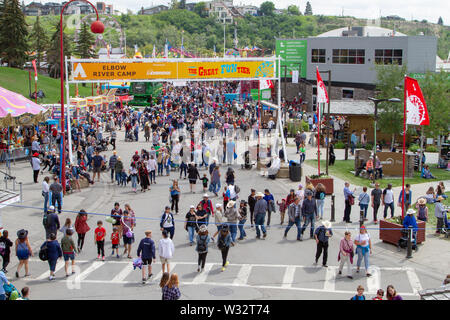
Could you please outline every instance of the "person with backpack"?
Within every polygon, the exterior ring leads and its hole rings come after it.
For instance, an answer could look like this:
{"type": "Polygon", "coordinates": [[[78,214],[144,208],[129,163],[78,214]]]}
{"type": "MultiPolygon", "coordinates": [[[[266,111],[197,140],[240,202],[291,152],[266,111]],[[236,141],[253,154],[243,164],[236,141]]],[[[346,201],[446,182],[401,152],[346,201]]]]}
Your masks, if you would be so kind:
{"type": "Polygon", "coordinates": [[[13,245],[12,241],[7,238],[9,234],[7,230],[4,230],[1,237],[0,238],[0,255],[2,258],[2,267],[1,271],[5,273],[6,275],[7,271],[6,268],[8,265],[10,261],[10,255],[11,249],[10,249],[13,245]]]}
{"type": "Polygon", "coordinates": [[[90,228],[87,223],[87,214],[85,210],[81,209],[78,214],[75,221],[75,230],[77,233],[78,238],[77,239],[77,251],[80,252],[82,251],[84,245],[84,241],[86,233],[90,230],[90,228]]]}
{"type": "Polygon", "coordinates": [[[160,225],[161,231],[165,231],[170,234],[170,239],[173,239],[174,234],[175,230],[174,218],[172,213],[170,211],[170,207],[166,205],[163,215],[161,216],[160,225]]]}
{"type": "Polygon", "coordinates": [[[194,243],[194,236],[197,226],[197,218],[194,205],[191,205],[189,211],[186,215],[186,220],[184,226],[185,229],[188,233],[190,245],[191,247],[194,243]]]}
{"type": "Polygon", "coordinates": [[[43,219],[43,223],[46,233],[47,240],[50,236],[50,234],[55,233],[53,234],[57,235],[57,233],[60,228],[60,224],[58,215],[55,213],[55,209],[53,205],[49,207],[48,212],[44,215],[43,219]]]}
{"type": "Polygon", "coordinates": [[[163,287],[163,300],[177,300],[180,298],[181,294],[179,288],[179,284],[178,275],[174,272],[170,277],[170,278],[166,286],[163,287]]]}
{"type": "Polygon", "coordinates": [[[288,225],[285,230],[284,234],[284,238],[287,238],[287,234],[294,223],[297,227],[297,240],[300,240],[301,236],[301,215],[302,217],[301,211],[302,207],[301,205],[300,198],[296,197],[293,203],[290,204],[288,208],[288,225]]]}
{"type": "Polygon", "coordinates": [[[160,239],[158,249],[159,255],[161,260],[162,268],[162,272],[164,273],[166,268],[165,268],[167,265],[167,272],[171,273],[170,272],[170,260],[173,256],[174,252],[174,246],[173,241],[168,237],[168,233],[165,229],[162,232],[162,239],[160,239]]]}
{"type": "Polygon", "coordinates": [[[317,249],[315,257],[315,264],[317,264],[323,249],[323,255],[322,266],[324,267],[328,267],[327,264],[329,238],[332,237],[333,233],[331,229],[331,222],[327,221],[323,221],[321,226],[320,226],[315,230],[315,234],[314,234],[317,245],[317,249]]]}
{"type": "Polygon", "coordinates": [[[245,200],[241,200],[240,203],[240,205],[238,211],[238,217],[239,221],[238,226],[240,234],[238,240],[244,240],[246,237],[246,233],[244,227],[245,223],[247,219],[247,204],[245,200]]]}
{"type": "Polygon", "coordinates": [[[152,232],[148,229],[145,233],[146,237],[141,240],[138,247],[137,252],[137,256],[141,258],[143,263],[142,272],[142,283],[145,284],[148,279],[152,276],[152,261],[156,263],[156,257],[155,253],[156,251],[154,242],[151,238],[152,232]],[[148,265],[148,275],[146,278],[145,271],[145,266],[148,265]]]}
{"type": "Polygon", "coordinates": [[[230,263],[227,260],[227,258],[229,250],[231,243],[231,236],[229,230],[229,228],[227,224],[223,224],[218,236],[218,244],[217,242],[218,247],[221,251],[222,257],[222,267],[221,272],[225,271],[226,266],[230,263]]]}
{"type": "Polygon", "coordinates": [[[29,242],[28,235],[28,231],[23,229],[22,229],[17,232],[18,239],[15,240],[16,255],[19,261],[16,272],[15,276],[19,279],[19,273],[22,266],[24,266],[25,270],[25,277],[30,276],[28,265],[29,257],[33,256],[33,252],[29,242]]]}
{"type": "Polygon", "coordinates": [[[205,266],[207,253],[208,253],[208,245],[210,241],[210,237],[208,234],[208,230],[206,226],[207,225],[201,225],[199,229],[196,239],[197,244],[195,249],[198,253],[198,265],[197,272],[199,272],[203,271],[205,266]]]}
{"type": "Polygon", "coordinates": [[[63,188],[61,184],[60,182],[59,184],[58,178],[56,175],[54,178],[54,183],[53,183],[50,185],[49,190],[51,193],[52,194],[51,199],[51,204],[54,208],[54,206],[57,201],[58,209],[58,213],[61,213],[62,211],[62,192],[63,188]]]}
{"type": "Polygon", "coordinates": [[[130,212],[128,210],[124,210],[123,212],[123,216],[121,218],[121,222],[123,233],[122,237],[125,249],[123,254],[127,253],[127,258],[130,259],[133,257],[131,255],[132,245],[135,242],[134,235],[133,228],[134,230],[133,221],[133,217],[130,216],[130,212]]]}
{"type": "Polygon", "coordinates": [[[370,197],[366,190],[368,189],[365,185],[363,188],[363,192],[360,193],[358,198],[360,209],[360,210],[364,212],[364,221],[367,221],[367,214],[368,206],[370,202],[370,197]]]}
{"type": "Polygon", "coordinates": [[[63,253],[60,245],[56,239],[56,234],[52,233],[47,241],[46,241],[41,245],[40,249],[42,250],[46,250],[47,252],[47,260],[49,265],[50,273],[49,279],[50,281],[55,279],[55,272],[57,260],[63,256],[63,253]]]}
{"type": "Polygon", "coordinates": [[[195,193],[195,187],[197,179],[201,180],[198,170],[196,167],[194,162],[191,162],[187,171],[188,173],[188,178],[190,186],[190,191],[191,193],[195,193]]]}
{"type": "Polygon", "coordinates": [[[199,205],[201,205],[202,210],[203,210],[207,213],[206,220],[206,226],[210,225],[209,224],[209,220],[211,215],[214,216],[214,212],[213,207],[211,200],[208,199],[208,195],[206,192],[203,196],[203,200],[201,201],[200,201],[199,205]]]}
{"type": "Polygon", "coordinates": [[[360,285],[357,288],[357,294],[350,299],[351,300],[366,300],[365,296],[363,295],[364,291],[364,287],[360,285]]]}
{"type": "Polygon", "coordinates": [[[65,263],[65,267],[66,277],[70,276],[69,272],[68,274],[69,260],[71,260],[72,270],[71,275],[75,274],[74,268],[75,266],[75,259],[76,247],[74,242],[72,238],[73,230],[74,229],[69,229],[67,230],[66,230],[65,234],[61,241],[61,247],[65,263]]]}
{"type": "Polygon", "coordinates": [[[323,219],[324,204],[325,200],[326,193],[326,189],[324,185],[320,183],[318,183],[316,187],[315,198],[316,199],[317,209],[318,213],[320,213],[320,219],[323,219]]]}

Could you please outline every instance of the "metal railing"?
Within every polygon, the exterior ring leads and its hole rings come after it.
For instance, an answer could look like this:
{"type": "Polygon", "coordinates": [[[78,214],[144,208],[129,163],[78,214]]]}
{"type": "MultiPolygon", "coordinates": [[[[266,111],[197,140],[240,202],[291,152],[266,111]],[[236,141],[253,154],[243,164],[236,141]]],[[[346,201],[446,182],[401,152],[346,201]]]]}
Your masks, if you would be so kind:
{"type": "Polygon", "coordinates": [[[16,177],[9,174],[5,172],[0,170],[0,174],[3,175],[4,187],[4,191],[16,193],[18,192],[20,197],[20,202],[22,202],[23,196],[23,187],[22,182],[18,182],[16,181],[16,177]],[[12,189],[8,189],[8,187],[12,187],[12,189]],[[17,188],[17,184],[18,186],[18,191],[17,188]]]}

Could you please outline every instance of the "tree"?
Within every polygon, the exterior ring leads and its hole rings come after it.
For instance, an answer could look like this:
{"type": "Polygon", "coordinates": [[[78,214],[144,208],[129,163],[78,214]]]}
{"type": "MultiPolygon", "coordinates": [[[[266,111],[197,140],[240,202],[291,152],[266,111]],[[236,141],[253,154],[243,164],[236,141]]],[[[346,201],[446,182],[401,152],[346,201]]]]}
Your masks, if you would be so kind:
{"type": "Polygon", "coordinates": [[[179,7],[179,2],[176,0],[171,0],[170,10],[171,9],[178,9],[179,7]]]}
{"type": "Polygon", "coordinates": [[[437,24],[442,26],[443,25],[443,21],[442,17],[439,17],[437,24]]]}
{"type": "Polygon", "coordinates": [[[298,7],[299,6],[294,5],[290,5],[287,10],[289,14],[294,15],[301,15],[301,13],[298,7]]]}
{"type": "Polygon", "coordinates": [[[407,72],[406,65],[399,66],[397,65],[377,65],[376,70],[377,74],[376,89],[378,91],[377,98],[382,99],[398,98],[402,100],[402,103],[382,102],[378,104],[378,121],[377,121],[379,130],[392,135],[392,145],[395,141],[395,134],[400,134],[403,130],[403,90],[401,88],[404,80],[404,76],[407,72]]]}
{"type": "Polygon", "coordinates": [[[198,14],[201,17],[206,17],[208,15],[206,10],[206,6],[205,2],[198,2],[194,7],[194,12],[198,14]]]}
{"type": "Polygon", "coordinates": [[[49,40],[47,35],[42,27],[40,23],[40,18],[41,17],[37,16],[31,32],[29,37],[30,41],[30,49],[36,53],[34,57],[36,60],[37,69],[40,69],[42,59],[45,51],[46,51],[49,44],[49,40]]]}
{"type": "Polygon", "coordinates": [[[98,57],[94,49],[95,42],[95,38],[92,33],[91,34],[90,28],[86,22],[83,22],[81,28],[74,52],[78,57],[85,59],[94,58],[98,57]]]}
{"type": "Polygon", "coordinates": [[[274,14],[275,7],[272,1],[266,1],[262,3],[260,7],[261,14],[265,16],[273,16],[274,14]]]}
{"type": "MultiPolygon", "coordinates": [[[[47,52],[47,56],[48,70],[50,76],[56,78],[60,78],[60,53],[61,55],[60,46],[60,24],[59,21],[56,25],[56,30],[52,36],[49,49],[47,52]]],[[[64,32],[65,25],[63,28],[63,44],[64,56],[71,57],[71,51],[70,40],[68,36],[64,32]]]]}
{"type": "Polygon", "coordinates": [[[186,9],[186,0],[180,0],[178,7],[180,9],[186,9]]]}
{"type": "Polygon", "coordinates": [[[2,13],[0,17],[0,57],[3,63],[8,63],[8,66],[13,67],[23,68],[24,63],[27,61],[27,56],[26,52],[30,49],[27,42],[28,30],[24,15],[20,8],[18,0],[4,0],[2,13]]]}
{"type": "Polygon", "coordinates": [[[313,15],[312,8],[312,7],[309,1],[306,3],[306,7],[305,10],[304,15],[313,15]]]}

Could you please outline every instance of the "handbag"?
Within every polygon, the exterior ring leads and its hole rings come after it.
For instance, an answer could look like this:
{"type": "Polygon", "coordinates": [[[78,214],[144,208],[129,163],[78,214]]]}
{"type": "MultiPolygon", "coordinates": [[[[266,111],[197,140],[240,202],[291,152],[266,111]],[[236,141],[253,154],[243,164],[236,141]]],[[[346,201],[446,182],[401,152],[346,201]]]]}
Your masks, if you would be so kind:
{"type": "Polygon", "coordinates": [[[48,259],[48,250],[47,243],[46,241],[44,245],[39,251],[39,258],[43,261],[47,261],[48,259]]]}
{"type": "Polygon", "coordinates": [[[350,205],[352,205],[350,206],[354,205],[355,201],[354,202],[354,197],[353,196],[349,196],[348,200],[350,205]]]}

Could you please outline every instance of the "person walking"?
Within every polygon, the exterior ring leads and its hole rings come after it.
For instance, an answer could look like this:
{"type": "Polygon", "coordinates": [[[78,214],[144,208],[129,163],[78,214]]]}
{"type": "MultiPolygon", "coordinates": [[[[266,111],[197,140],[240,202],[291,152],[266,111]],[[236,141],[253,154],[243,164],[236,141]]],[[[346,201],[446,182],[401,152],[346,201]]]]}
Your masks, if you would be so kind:
{"type": "Polygon", "coordinates": [[[442,201],[445,199],[441,196],[438,196],[435,203],[435,216],[437,220],[436,230],[436,234],[445,233],[443,229],[444,225],[444,215],[446,214],[447,210],[443,204],[442,201]]]}
{"type": "Polygon", "coordinates": [[[115,173],[115,178],[117,182],[117,185],[121,185],[125,186],[126,184],[126,172],[125,172],[123,163],[121,157],[119,156],[116,161],[114,169],[115,173]]]}
{"type": "Polygon", "coordinates": [[[14,244],[13,243],[8,237],[9,233],[7,230],[3,230],[3,232],[1,236],[0,237],[0,255],[2,258],[2,267],[1,271],[6,274],[7,270],[6,269],[10,261],[10,258],[11,248],[14,244]]]}
{"type": "Polygon", "coordinates": [[[147,162],[147,170],[149,174],[150,180],[150,184],[156,184],[156,170],[158,165],[153,154],[147,162]]]}
{"type": "Polygon", "coordinates": [[[195,165],[194,162],[191,162],[188,169],[188,178],[190,186],[190,191],[191,193],[195,193],[195,187],[197,179],[199,179],[200,181],[201,178],[199,174],[198,170],[195,165]]]}
{"type": "Polygon", "coordinates": [[[50,206],[46,214],[44,214],[43,223],[45,229],[46,235],[46,239],[48,239],[49,238],[51,233],[53,233],[57,236],[57,233],[60,228],[60,223],[58,215],[55,213],[55,209],[54,206],[50,206]]]}
{"type": "Polygon", "coordinates": [[[303,234],[307,226],[310,224],[310,238],[313,238],[315,219],[317,219],[317,206],[315,200],[314,198],[313,200],[313,195],[311,192],[307,193],[307,198],[303,200],[302,209],[303,224],[299,241],[303,241],[303,234]]]}
{"type": "Polygon", "coordinates": [[[371,206],[373,209],[373,216],[374,224],[378,224],[377,213],[378,215],[378,210],[381,204],[382,191],[380,188],[380,187],[379,183],[375,183],[375,188],[372,190],[371,195],[371,206]]]}
{"type": "Polygon", "coordinates": [[[173,256],[174,252],[174,246],[173,242],[168,236],[168,232],[164,229],[162,232],[162,239],[160,239],[158,249],[159,255],[161,260],[162,268],[162,272],[164,273],[167,265],[167,272],[171,273],[170,272],[170,260],[173,256]]]}
{"type": "Polygon", "coordinates": [[[179,288],[179,284],[178,275],[174,272],[170,277],[170,278],[166,286],[163,287],[163,300],[178,300],[181,296],[181,294],[179,288]]]}
{"type": "Polygon", "coordinates": [[[348,231],[346,231],[343,239],[341,239],[340,243],[340,247],[338,257],[338,261],[340,261],[338,272],[339,276],[340,274],[341,276],[344,265],[347,264],[347,276],[349,279],[353,279],[352,272],[352,267],[354,254],[353,245],[353,241],[351,238],[351,233],[348,231]]]}
{"type": "Polygon", "coordinates": [[[38,183],[38,179],[40,168],[41,161],[40,161],[38,152],[35,152],[32,157],[31,160],[31,164],[33,171],[33,177],[34,183],[38,183]]]}
{"type": "Polygon", "coordinates": [[[230,263],[227,260],[227,258],[229,250],[231,243],[231,236],[229,230],[229,228],[227,224],[223,224],[221,230],[220,230],[217,243],[219,250],[221,250],[222,258],[222,267],[221,272],[225,271],[226,266],[230,263]]]}
{"type": "Polygon", "coordinates": [[[43,182],[42,183],[42,195],[44,198],[44,214],[46,214],[48,209],[49,197],[49,193],[50,189],[49,188],[49,183],[50,179],[47,175],[47,177],[45,177],[43,182]]]}
{"type": "Polygon", "coordinates": [[[360,229],[360,233],[356,236],[354,240],[354,244],[357,245],[356,252],[358,256],[357,263],[357,271],[355,272],[359,273],[362,260],[363,258],[364,260],[365,268],[367,277],[370,277],[371,275],[368,270],[369,268],[369,254],[372,254],[372,246],[370,236],[367,232],[366,228],[363,224],[360,229]]]}
{"type": "Polygon", "coordinates": [[[386,296],[387,300],[403,300],[403,298],[399,295],[397,293],[393,285],[388,285],[386,291],[386,296]]]}
{"type": "Polygon", "coordinates": [[[144,161],[140,161],[142,162],[138,162],[138,166],[137,166],[140,184],[141,186],[141,192],[146,192],[147,189],[151,190],[148,187],[150,183],[149,180],[149,174],[146,165],[144,161]]]}
{"type": "Polygon", "coordinates": [[[172,185],[169,189],[171,202],[171,210],[174,210],[175,208],[175,213],[178,214],[179,210],[178,203],[179,205],[180,196],[181,192],[179,187],[178,184],[178,180],[173,180],[173,184],[172,185]]]}
{"type": "Polygon", "coordinates": [[[211,181],[209,189],[209,191],[214,193],[217,197],[219,192],[221,188],[220,176],[221,178],[220,170],[218,166],[215,166],[211,174],[211,181]]]}
{"type": "Polygon", "coordinates": [[[166,287],[168,283],[170,278],[170,274],[168,272],[164,272],[161,277],[161,278],[159,285],[160,289],[161,287],[162,293],[162,300],[164,300],[164,293],[165,287],[166,287]]]}
{"type": "Polygon", "coordinates": [[[106,234],[106,231],[104,227],[103,229],[103,222],[99,220],[98,222],[97,220],[97,227],[94,232],[94,242],[97,246],[97,254],[98,254],[97,258],[98,260],[103,259],[101,260],[105,261],[105,253],[104,246],[106,234]]]}
{"type": "Polygon", "coordinates": [[[255,189],[251,189],[251,193],[248,197],[248,202],[250,213],[250,220],[251,226],[253,229],[254,225],[254,212],[256,201],[256,199],[255,194],[256,196],[256,191],[255,189]]]}
{"type": "Polygon", "coordinates": [[[206,192],[203,196],[203,200],[197,205],[201,206],[201,209],[207,214],[206,216],[205,223],[207,227],[209,225],[209,221],[211,214],[213,217],[214,213],[213,206],[211,200],[207,199],[209,198],[207,193],[206,192]]]}
{"type": "Polygon", "coordinates": [[[69,277],[70,275],[68,271],[69,264],[69,260],[71,260],[71,266],[72,264],[71,270],[72,270],[71,274],[75,274],[75,269],[74,271],[75,263],[75,254],[77,251],[75,244],[72,238],[73,230],[74,229],[67,229],[64,236],[61,241],[61,248],[63,255],[65,263],[65,269],[66,277],[69,277]]]}
{"type": "Polygon", "coordinates": [[[211,239],[214,243],[214,238],[217,236],[221,229],[223,221],[223,207],[221,203],[217,203],[216,206],[216,211],[214,216],[215,220],[215,223],[217,230],[213,235],[211,239]]]}
{"type": "Polygon", "coordinates": [[[394,217],[394,195],[392,189],[392,184],[388,184],[386,189],[383,190],[382,196],[382,200],[384,207],[384,212],[383,216],[385,220],[387,216],[387,211],[389,207],[391,210],[391,218],[394,217]]]}
{"type": "Polygon", "coordinates": [[[186,215],[186,220],[184,226],[185,229],[188,233],[190,246],[194,245],[194,237],[197,226],[197,218],[194,205],[191,205],[189,211],[186,215]]]}
{"type": "Polygon", "coordinates": [[[46,247],[47,248],[48,256],[48,261],[50,272],[49,280],[54,280],[55,278],[55,273],[57,260],[61,258],[63,254],[61,247],[59,243],[56,239],[56,234],[52,233],[48,239],[40,246],[41,250],[46,247]]]}
{"type": "Polygon", "coordinates": [[[31,256],[33,256],[33,252],[29,242],[28,235],[28,231],[23,229],[22,229],[17,232],[17,238],[15,242],[15,252],[19,262],[17,269],[15,274],[16,278],[19,278],[19,273],[22,266],[24,266],[25,272],[25,277],[30,276],[28,264],[29,258],[31,256]]]}
{"type": "Polygon", "coordinates": [[[356,187],[353,191],[350,191],[350,184],[347,182],[345,182],[344,193],[345,202],[344,217],[343,221],[347,222],[348,223],[352,223],[352,221],[350,219],[351,211],[351,207],[354,203],[354,192],[356,191],[356,187]]]}
{"type": "Polygon", "coordinates": [[[418,212],[417,219],[423,221],[427,222],[428,220],[428,208],[426,205],[426,199],[422,197],[417,200],[416,209],[418,209],[418,212]]]}
{"type": "Polygon", "coordinates": [[[92,157],[93,176],[93,182],[95,179],[96,174],[98,178],[98,180],[96,181],[100,182],[100,177],[101,169],[104,165],[104,160],[102,156],[101,157],[98,151],[95,151],[95,154],[93,158],[92,157]]]}
{"type": "Polygon", "coordinates": [[[137,192],[138,174],[138,170],[135,162],[132,162],[130,166],[129,173],[129,174],[131,178],[132,185],[132,189],[136,194],[137,192]]]}
{"type": "Polygon", "coordinates": [[[246,204],[245,200],[242,200],[241,199],[240,204],[238,211],[238,217],[239,221],[238,226],[240,234],[238,240],[244,240],[246,237],[246,233],[244,227],[245,223],[247,219],[247,202],[246,204]]]}
{"type": "Polygon", "coordinates": [[[288,224],[285,230],[284,234],[284,238],[287,238],[287,235],[291,227],[295,224],[297,227],[297,240],[300,241],[301,237],[301,226],[302,206],[300,202],[300,198],[296,197],[295,196],[294,202],[289,205],[288,210],[288,224]]]}
{"type": "Polygon", "coordinates": [[[208,245],[210,241],[211,238],[208,234],[208,230],[206,226],[207,225],[204,225],[200,226],[199,231],[196,238],[196,246],[195,250],[197,251],[198,255],[198,265],[197,272],[201,272],[204,270],[206,261],[206,257],[208,252],[208,245]]]}
{"type": "Polygon", "coordinates": [[[364,212],[364,221],[367,221],[367,214],[368,206],[370,202],[370,197],[367,192],[367,187],[365,186],[364,185],[363,190],[359,195],[358,199],[360,208],[360,210],[364,212]]]}
{"type": "Polygon", "coordinates": [[[405,186],[404,193],[404,197],[403,194],[403,189],[400,193],[398,200],[398,206],[401,207],[402,207],[402,198],[403,196],[404,208],[404,213],[406,214],[407,211],[410,207],[412,203],[412,192],[410,189],[410,184],[406,184],[405,186]]]}
{"type": "Polygon", "coordinates": [[[52,194],[51,199],[51,206],[55,206],[56,201],[58,204],[58,213],[62,213],[62,194],[63,188],[61,184],[60,185],[59,180],[57,176],[54,176],[54,182],[50,185],[49,190],[52,194]]]}
{"type": "Polygon", "coordinates": [[[263,193],[259,192],[255,195],[257,200],[255,204],[254,214],[255,214],[256,237],[258,239],[260,239],[261,231],[263,234],[263,239],[265,239],[267,235],[266,228],[265,230],[264,223],[265,216],[267,209],[267,202],[263,199],[264,195],[263,193]]]}
{"type": "Polygon", "coordinates": [[[170,239],[174,239],[173,238],[175,230],[174,218],[169,206],[166,206],[164,212],[161,217],[160,224],[161,231],[165,231],[170,234],[170,239]]]}
{"type": "Polygon", "coordinates": [[[331,222],[330,222],[326,220],[324,221],[323,221],[321,226],[318,227],[315,231],[314,236],[316,241],[317,247],[317,249],[315,257],[315,264],[317,264],[323,249],[323,253],[322,266],[324,267],[328,267],[327,264],[328,250],[329,240],[331,236],[332,238],[333,233],[331,229],[331,222]]]}
{"type": "Polygon", "coordinates": [[[234,246],[236,241],[237,231],[237,224],[239,216],[239,215],[235,207],[235,201],[231,200],[227,203],[227,204],[224,216],[227,218],[227,225],[228,225],[231,236],[231,246],[234,246]]]}
{"type": "Polygon", "coordinates": [[[320,219],[323,219],[324,203],[325,202],[326,190],[325,186],[323,184],[319,183],[320,184],[317,184],[315,192],[314,197],[316,201],[317,206],[318,214],[320,213],[320,219]]]}
{"type": "Polygon", "coordinates": [[[270,228],[271,214],[271,213],[276,211],[275,208],[275,201],[273,196],[270,192],[269,189],[265,189],[264,191],[264,195],[263,199],[267,202],[267,211],[268,217],[267,224],[267,228],[270,228]]]}
{"type": "Polygon", "coordinates": [[[133,242],[134,244],[135,238],[134,240],[133,223],[133,217],[131,217],[129,212],[128,210],[124,210],[123,212],[123,216],[121,218],[121,224],[123,232],[123,236],[122,236],[125,249],[123,254],[127,253],[127,257],[128,259],[132,259],[131,253],[132,247],[133,242]]]}
{"type": "Polygon", "coordinates": [[[114,179],[117,175],[117,171],[115,171],[116,163],[117,165],[118,158],[116,154],[116,152],[114,149],[113,153],[114,154],[110,157],[108,165],[109,165],[110,172],[111,176],[111,183],[115,182],[114,181],[114,179]]]}
{"type": "Polygon", "coordinates": [[[137,256],[141,258],[143,263],[142,272],[142,283],[145,284],[148,279],[152,276],[152,261],[156,263],[156,258],[155,251],[156,251],[154,242],[151,238],[152,232],[148,229],[145,233],[145,237],[140,242],[137,251],[137,256]],[[148,273],[146,277],[145,270],[145,266],[148,266],[148,273]]]}

